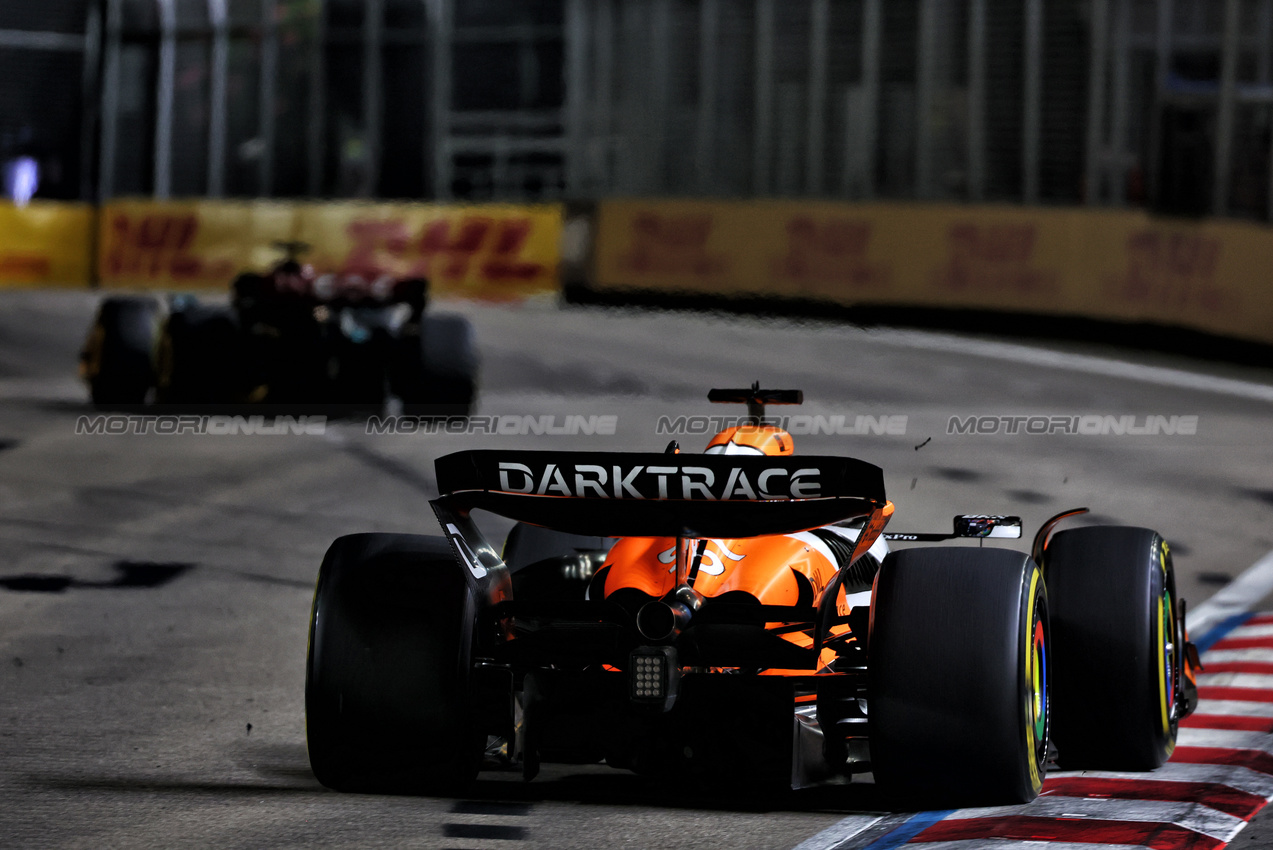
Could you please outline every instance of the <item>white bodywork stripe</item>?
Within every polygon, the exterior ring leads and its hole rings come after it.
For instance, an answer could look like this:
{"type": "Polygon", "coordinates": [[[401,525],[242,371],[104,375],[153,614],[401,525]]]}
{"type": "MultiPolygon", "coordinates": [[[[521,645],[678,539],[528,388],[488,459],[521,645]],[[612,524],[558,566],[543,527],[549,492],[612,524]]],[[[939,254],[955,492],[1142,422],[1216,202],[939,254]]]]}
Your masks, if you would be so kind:
{"type": "Polygon", "coordinates": [[[846,594],[846,602],[850,608],[861,607],[865,606],[870,607],[872,593],[869,589],[858,593],[846,594]]]}
{"type": "MultiPolygon", "coordinates": [[[[860,529],[849,528],[842,526],[825,526],[822,530],[833,533],[845,539],[851,546],[855,544],[860,534],[860,529]]],[[[881,534],[867,551],[870,554],[882,563],[889,550],[887,541],[881,534]]]]}
{"type": "Polygon", "coordinates": [[[827,544],[813,533],[808,531],[788,534],[784,536],[798,541],[811,548],[824,558],[833,568],[839,567],[833,552],[827,544]]]}
{"type": "MultiPolygon", "coordinates": [[[[834,568],[838,563],[836,557],[825,541],[811,532],[797,532],[785,536],[799,541],[812,548],[825,558],[834,568]]],[[[869,606],[871,602],[871,590],[865,590],[860,592],[846,595],[846,602],[851,608],[869,606]]],[[[828,526],[821,530],[829,531],[843,537],[851,547],[856,541],[860,530],[840,527],[828,526]]],[[[867,552],[881,562],[888,552],[887,542],[880,536],[867,552]]]]}

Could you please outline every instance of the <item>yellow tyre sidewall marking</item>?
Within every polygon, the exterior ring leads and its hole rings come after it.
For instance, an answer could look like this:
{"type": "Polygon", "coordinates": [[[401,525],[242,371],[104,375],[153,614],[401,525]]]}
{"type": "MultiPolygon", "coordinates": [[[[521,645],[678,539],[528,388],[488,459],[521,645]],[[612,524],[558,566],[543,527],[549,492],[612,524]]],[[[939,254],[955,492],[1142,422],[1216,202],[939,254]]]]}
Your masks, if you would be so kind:
{"type": "MultiPolygon", "coordinates": [[[[1026,668],[1025,675],[1028,686],[1036,683],[1037,672],[1034,660],[1034,606],[1039,578],[1039,573],[1036,569],[1032,571],[1028,598],[1027,623],[1025,647],[1026,668]]],[[[1025,730],[1029,761],[1030,781],[1036,792],[1041,789],[1042,784],[1037,761],[1037,748],[1034,738],[1034,690],[1032,686],[1027,700],[1028,708],[1025,730]]],[[[1042,700],[1046,703],[1046,695],[1041,695],[1042,700]]],[[[1047,710],[1045,706],[1039,710],[1047,710]]]]}
{"type": "Polygon", "coordinates": [[[159,337],[156,347],[155,359],[156,363],[156,386],[167,389],[171,384],[173,369],[173,356],[171,336],[166,327],[159,337]]]}
{"type": "Polygon", "coordinates": [[[1165,543],[1159,543],[1159,562],[1162,573],[1163,593],[1157,595],[1155,629],[1157,649],[1157,673],[1159,688],[1159,697],[1160,717],[1162,732],[1167,740],[1166,749],[1168,756],[1174,751],[1175,742],[1171,732],[1168,702],[1168,690],[1174,683],[1168,681],[1166,665],[1165,644],[1166,639],[1164,617],[1169,612],[1165,610],[1164,599],[1168,586],[1167,582],[1166,547],[1165,543]]]}
{"type": "Polygon", "coordinates": [[[1157,639],[1157,672],[1159,688],[1159,700],[1163,733],[1169,733],[1169,723],[1167,703],[1167,689],[1165,665],[1166,661],[1163,634],[1163,617],[1164,611],[1163,598],[1159,595],[1156,606],[1156,626],[1155,630],[1157,639]]]}
{"type": "Polygon", "coordinates": [[[84,372],[84,378],[91,380],[99,375],[101,370],[102,354],[105,338],[105,328],[100,324],[94,324],[91,330],[90,335],[85,347],[84,372]]]}

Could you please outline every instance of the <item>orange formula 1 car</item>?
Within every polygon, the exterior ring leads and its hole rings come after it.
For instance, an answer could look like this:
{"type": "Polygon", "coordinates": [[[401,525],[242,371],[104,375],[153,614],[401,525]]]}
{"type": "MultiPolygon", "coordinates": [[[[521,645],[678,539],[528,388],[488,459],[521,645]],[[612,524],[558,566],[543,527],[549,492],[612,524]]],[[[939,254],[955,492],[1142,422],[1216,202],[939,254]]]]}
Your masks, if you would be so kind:
{"type": "MultiPolygon", "coordinates": [[[[1040,528],[1031,553],[981,546],[913,546],[890,552],[888,542],[933,543],[958,538],[1017,538],[1022,528],[1017,517],[959,516],[950,534],[886,533],[892,513],[879,467],[851,458],[794,455],[790,434],[756,423],[717,434],[704,454],[469,451],[438,458],[436,513],[444,535],[358,534],[336,539],[322,563],[312,613],[306,688],[307,732],[311,765],[320,782],[335,789],[458,792],[483,768],[519,768],[532,779],[543,762],[606,763],[657,776],[778,789],[804,786],[838,774],[872,773],[877,784],[902,794],[979,803],[1028,801],[1037,795],[1052,760],[1067,768],[1154,770],[1172,754],[1178,723],[1196,704],[1196,650],[1188,643],[1167,543],[1151,529],[1091,526],[1050,534],[1063,513],[1040,528]],[[476,508],[518,520],[500,555],[471,521],[476,508]]],[[[751,422],[762,422],[764,403],[800,402],[798,392],[713,389],[712,400],[747,402],[751,422]]]]}

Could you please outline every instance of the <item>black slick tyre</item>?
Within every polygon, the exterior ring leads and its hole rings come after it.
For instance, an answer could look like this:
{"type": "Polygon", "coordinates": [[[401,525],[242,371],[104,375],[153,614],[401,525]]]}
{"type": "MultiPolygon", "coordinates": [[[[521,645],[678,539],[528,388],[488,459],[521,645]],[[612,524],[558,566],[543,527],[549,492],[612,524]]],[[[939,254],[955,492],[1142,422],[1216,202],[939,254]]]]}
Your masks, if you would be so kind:
{"type": "Polygon", "coordinates": [[[241,337],[231,309],[226,307],[191,303],[171,313],[160,337],[156,358],[158,401],[169,404],[222,404],[238,401],[243,389],[243,373],[241,337]]]}
{"type": "Polygon", "coordinates": [[[445,415],[464,416],[472,412],[477,396],[479,360],[472,326],[464,316],[449,314],[423,316],[416,350],[400,349],[398,369],[398,393],[401,398],[404,413],[410,415],[445,415]]]}
{"type": "Polygon", "coordinates": [[[155,298],[118,296],[105,299],[100,306],[82,355],[84,375],[89,384],[91,399],[96,406],[105,408],[142,405],[154,382],[153,353],[163,310],[161,305],[155,298]]]}
{"type": "Polygon", "coordinates": [[[486,738],[475,723],[471,694],[474,599],[444,538],[401,534],[356,534],[338,538],[329,549],[321,566],[311,617],[306,687],[306,726],[310,764],[319,782],[338,791],[450,794],[463,792],[478,772],[486,738]]]}
{"type": "Polygon", "coordinates": [[[1044,556],[1054,632],[1054,735],[1061,767],[1072,769],[1152,770],[1164,763],[1174,750],[1182,685],[1181,630],[1176,618],[1175,576],[1166,542],[1152,530],[1134,527],[1100,526],[1061,531],[1052,538],[1044,556]]]}
{"type": "Polygon", "coordinates": [[[1048,679],[1048,597],[1039,570],[1028,556],[1009,550],[945,547],[891,552],[880,568],[875,589],[869,645],[869,730],[872,773],[884,793],[939,806],[1007,804],[1032,801],[1039,793],[1046,766],[1049,728],[1048,679]]]}

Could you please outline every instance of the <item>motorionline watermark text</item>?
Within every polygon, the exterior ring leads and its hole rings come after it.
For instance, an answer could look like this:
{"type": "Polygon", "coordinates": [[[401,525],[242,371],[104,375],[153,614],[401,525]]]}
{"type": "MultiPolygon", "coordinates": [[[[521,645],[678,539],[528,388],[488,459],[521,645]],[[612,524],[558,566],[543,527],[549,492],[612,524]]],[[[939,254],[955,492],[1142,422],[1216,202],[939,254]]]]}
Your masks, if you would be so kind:
{"type": "Polygon", "coordinates": [[[895,436],[906,435],[909,416],[901,414],[865,415],[843,414],[797,414],[777,417],[765,417],[759,421],[746,417],[710,415],[660,416],[656,423],[656,435],[705,435],[714,434],[736,427],[770,426],[780,428],[795,436],[825,435],[840,436],[889,435],[895,436]]]}
{"type": "Polygon", "coordinates": [[[1197,432],[1199,419],[1198,415],[1119,415],[1082,414],[1078,415],[973,415],[965,417],[951,416],[947,422],[946,435],[989,435],[996,434],[1120,436],[1194,436],[1197,432]]]}
{"type": "Polygon", "coordinates": [[[366,425],[366,435],[420,435],[441,434],[515,436],[612,436],[616,433],[618,416],[610,414],[527,415],[502,414],[496,415],[448,416],[370,416],[366,425]]]}
{"type": "Polygon", "coordinates": [[[128,435],[271,436],[295,435],[320,436],[326,432],[327,419],[325,415],[298,416],[230,415],[167,415],[99,414],[78,416],[75,427],[75,435],[128,435]]]}

